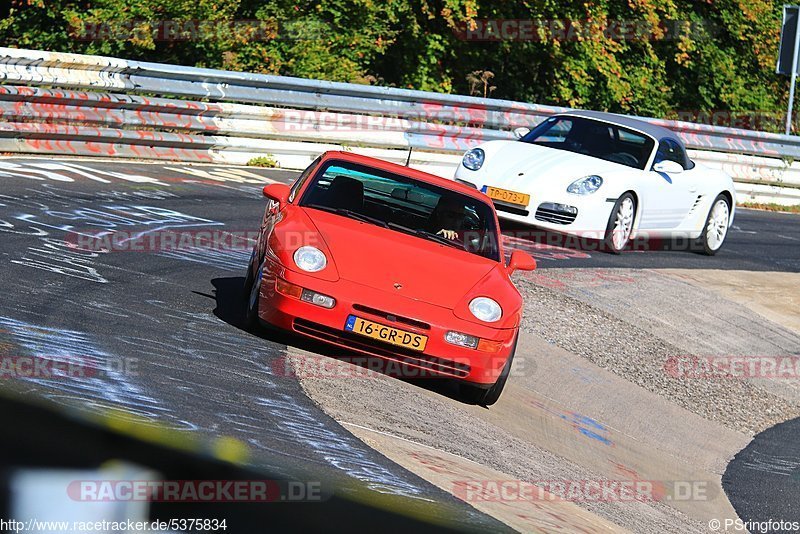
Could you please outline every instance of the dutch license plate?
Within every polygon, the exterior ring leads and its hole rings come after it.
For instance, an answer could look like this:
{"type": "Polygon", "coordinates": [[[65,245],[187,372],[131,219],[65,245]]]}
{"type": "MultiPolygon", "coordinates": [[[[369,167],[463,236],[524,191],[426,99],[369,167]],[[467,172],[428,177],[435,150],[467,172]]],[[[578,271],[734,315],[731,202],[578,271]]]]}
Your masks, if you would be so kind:
{"type": "Polygon", "coordinates": [[[527,207],[530,201],[530,195],[503,189],[494,187],[488,186],[485,193],[492,199],[508,203],[527,207]]]}
{"type": "Polygon", "coordinates": [[[418,351],[424,351],[428,337],[384,325],[363,319],[354,315],[349,315],[344,329],[364,336],[398,346],[407,348],[418,351]]]}

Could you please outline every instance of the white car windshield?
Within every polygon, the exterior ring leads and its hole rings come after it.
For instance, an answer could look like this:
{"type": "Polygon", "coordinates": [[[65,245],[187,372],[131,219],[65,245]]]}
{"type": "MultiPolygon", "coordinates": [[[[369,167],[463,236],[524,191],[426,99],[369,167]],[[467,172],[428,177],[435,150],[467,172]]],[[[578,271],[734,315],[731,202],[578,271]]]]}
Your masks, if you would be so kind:
{"type": "Polygon", "coordinates": [[[586,155],[639,169],[645,169],[655,145],[654,140],[648,136],[614,124],[582,117],[558,116],[547,119],[522,138],[520,141],[586,155]]]}

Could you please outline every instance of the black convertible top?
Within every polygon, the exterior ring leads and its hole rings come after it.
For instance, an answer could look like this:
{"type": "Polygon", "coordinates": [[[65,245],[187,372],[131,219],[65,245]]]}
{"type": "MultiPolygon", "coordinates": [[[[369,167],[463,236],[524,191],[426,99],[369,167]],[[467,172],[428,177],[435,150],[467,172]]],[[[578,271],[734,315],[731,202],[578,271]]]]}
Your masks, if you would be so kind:
{"type": "Polygon", "coordinates": [[[674,141],[685,150],[684,144],[675,132],[663,127],[651,124],[645,121],[618,114],[592,111],[575,110],[557,114],[557,116],[572,116],[588,118],[612,123],[642,132],[652,137],[657,141],[664,139],[670,139],[674,141]]]}

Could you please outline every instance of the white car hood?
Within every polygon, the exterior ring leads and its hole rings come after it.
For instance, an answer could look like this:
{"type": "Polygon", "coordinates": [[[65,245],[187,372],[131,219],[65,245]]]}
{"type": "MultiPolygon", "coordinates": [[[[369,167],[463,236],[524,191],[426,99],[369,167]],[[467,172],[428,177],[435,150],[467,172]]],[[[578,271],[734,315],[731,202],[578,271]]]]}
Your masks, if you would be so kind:
{"type": "Polygon", "coordinates": [[[486,160],[480,173],[480,180],[485,184],[509,187],[523,186],[527,189],[534,185],[544,185],[541,181],[565,187],[577,179],[594,174],[602,176],[610,173],[629,172],[637,170],[623,165],[580,154],[517,141],[495,141],[486,144],[486,160]]]}

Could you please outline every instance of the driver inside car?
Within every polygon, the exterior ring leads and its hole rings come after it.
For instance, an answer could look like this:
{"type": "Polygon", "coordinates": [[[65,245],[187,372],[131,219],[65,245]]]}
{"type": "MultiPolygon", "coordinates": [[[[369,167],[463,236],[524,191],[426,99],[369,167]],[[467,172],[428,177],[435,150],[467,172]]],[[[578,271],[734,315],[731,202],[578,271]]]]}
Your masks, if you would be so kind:
{"type": "Polygon", "coordinates": [[[463,229],[464,223],[466,216],[465,208],[463,204],[451,198],[445,197],[441,197],[431,215],[429,222],[430,231],[436,234],[452,240],[459,240],[459,234],[463,229]]]}

